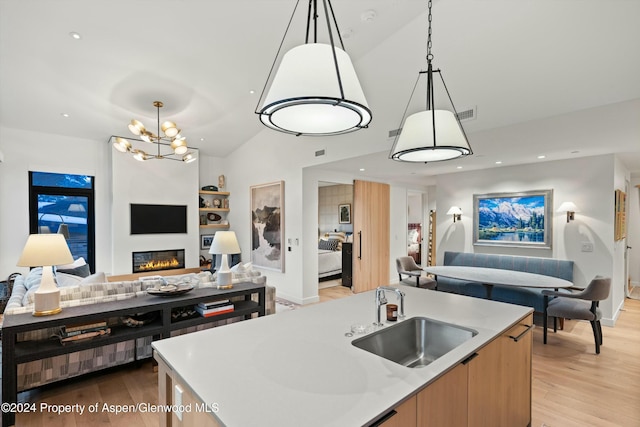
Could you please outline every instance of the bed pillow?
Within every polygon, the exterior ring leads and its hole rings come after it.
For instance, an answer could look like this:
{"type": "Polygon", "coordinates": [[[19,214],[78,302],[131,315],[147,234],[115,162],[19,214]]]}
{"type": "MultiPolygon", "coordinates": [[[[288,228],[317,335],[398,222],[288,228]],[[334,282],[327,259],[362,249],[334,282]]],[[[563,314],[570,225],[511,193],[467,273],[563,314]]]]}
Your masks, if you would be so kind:
{"type": "Polygon", "coordinates": [[[337,240],[320,240],[318,244],[318,249],[335,251],[337,250],[339,241],[337,240]]]}

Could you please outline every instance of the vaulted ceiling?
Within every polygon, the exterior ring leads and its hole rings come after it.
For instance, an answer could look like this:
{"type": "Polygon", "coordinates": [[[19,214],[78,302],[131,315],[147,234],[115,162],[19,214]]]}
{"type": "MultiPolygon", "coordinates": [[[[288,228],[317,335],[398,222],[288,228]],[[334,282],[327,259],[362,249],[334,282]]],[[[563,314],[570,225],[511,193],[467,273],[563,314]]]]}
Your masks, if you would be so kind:
{"type": "MultiPolygon", "coordinates": [[[[160,117],[178,122],[190,144],[208,155],[224,157],[264,129],[253,113],[295,3],[291,0],[36,0],[22,1],[0,0],[0,126],[76,137],[105,143],[111,134],[127,134],[126,125],[133,117],[150,124],[155,124],[154,99],[165,102],[160,117]],[[72,31],[81,35],[79,41],[69,36],[72,31]]],[[[477,107],[477,118],[464,124],[469,135],[512,125],[640,98],[640,0],[434,0],[434,64],[441,69],[458,108],[477,107]]],[[[424,66],[427,0],[332,0],[347,52],[352,56],[366,92],[379,91],[383,83],[371,81],[367,70],[358,68],[358,61],[373,51],[382,59],[376,66],[391,74],[406,73],[407,85],[392,92],[398,104],[405,104],[417,71],[424,66]],[[402,69],[397,64],[413,64],[402,69]]],[[[640,141],[635,148],[607,140],[606,152],[623,152],[631,170],[640,170],[640,141]]],[[[301,43],[301,20],[296,20],[285,45],[301,43]]],[[[389,114],[400,119],[402,111],[385,111],[385,104],[373,105],[375,119],[389,114]]],[[[373,165],[385,156],[372,156],[373,165]]]]}

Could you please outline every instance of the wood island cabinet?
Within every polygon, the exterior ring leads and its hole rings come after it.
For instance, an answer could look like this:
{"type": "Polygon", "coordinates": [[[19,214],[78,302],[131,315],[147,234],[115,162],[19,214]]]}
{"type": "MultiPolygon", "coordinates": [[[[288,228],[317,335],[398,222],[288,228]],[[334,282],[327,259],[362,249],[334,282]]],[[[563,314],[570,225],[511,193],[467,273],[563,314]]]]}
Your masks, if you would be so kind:
{"type": "MultiPolygon", "coordinates": [[[[412,395],[368,425],[372,427],[474,427],[479,426],[502,427],[524,427],[531,424],[531,375],[533,314],[528,314],[515,325],[418,392],[412,395]]],[[[176,404],[175,391],[178,386],[183,404],[191,403],[192,407],[201,404],[181,378],[166,365],[160,356],[156,354],[159,367],[159,404],[176,404]]],[[[182,415],[180,420],[175,413],[161,416],[160,427],[219,426],[213,414],[193,411],[182,415]]]]}
{"type": "Polygon", "coordinates": [[[524,427],[530,425],[531,417],[531,389],[532,329],[533,315],[528,315],[507,331],[416,394],[417,417],[416,424],[406,423],[402,426],[436,427],[440,426],[457,427],[524,427]]]}

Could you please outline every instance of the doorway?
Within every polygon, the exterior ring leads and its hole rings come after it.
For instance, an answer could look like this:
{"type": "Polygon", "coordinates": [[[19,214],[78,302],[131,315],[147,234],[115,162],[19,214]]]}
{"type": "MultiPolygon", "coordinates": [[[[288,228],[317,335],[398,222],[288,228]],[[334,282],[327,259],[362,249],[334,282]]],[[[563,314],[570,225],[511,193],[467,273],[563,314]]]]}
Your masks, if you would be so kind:
{"type": "Polygon", "coordinates": [[[424,235],[427,231],[424,225],[424,196],[421,192],[407,192],[407,255],[413,258],[417,265],[424,265],[424,235]]]}
{"type": "Polygon", "coordinates": [[[353,241],[353,221],[352,217],[353,199],[353,185],[330,182],[318,181],[318,290],[338,286],[351,286],[351,245],[353,241]]]}

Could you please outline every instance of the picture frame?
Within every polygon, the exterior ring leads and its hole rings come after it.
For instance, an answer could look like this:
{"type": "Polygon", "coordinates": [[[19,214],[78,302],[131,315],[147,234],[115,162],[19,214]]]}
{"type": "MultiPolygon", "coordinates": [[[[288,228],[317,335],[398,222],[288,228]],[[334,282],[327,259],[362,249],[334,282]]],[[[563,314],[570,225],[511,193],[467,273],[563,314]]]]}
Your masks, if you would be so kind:
{"type": "Polygon", "coordinates": [[[339,224],[351,224],[351,204],[339,204],[338,207],[339,224]]]}
{"type": "Polygon", "coordinates": [[[553,190],[535,190],[533,191],[513,192],[482,194],[473,196],[473,245],[486,246],[500,246],[550,249],[552,245],[553,207],[553,190]]]}
{"type": "Polygon", "coordinates": [[[614,209],[614,241],[618,241],[626,238],[626,193],[621,190],[615,190],[614,195],[615,200],[614,209]]]}
{"type": "Polygon", "coordinates": [[[254,266],[284,272],[284,180],[250,187],[251,233],[251,260],[254,266]]]}
{"type": "Polygon", "coordinates": [[[211,246],[214,236],[213,234],[207,234],[205,235],[201,235],[200,238],[201,242],[200,243],[200,249],[203,250],[208,250],[211,246]]]}

